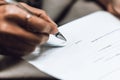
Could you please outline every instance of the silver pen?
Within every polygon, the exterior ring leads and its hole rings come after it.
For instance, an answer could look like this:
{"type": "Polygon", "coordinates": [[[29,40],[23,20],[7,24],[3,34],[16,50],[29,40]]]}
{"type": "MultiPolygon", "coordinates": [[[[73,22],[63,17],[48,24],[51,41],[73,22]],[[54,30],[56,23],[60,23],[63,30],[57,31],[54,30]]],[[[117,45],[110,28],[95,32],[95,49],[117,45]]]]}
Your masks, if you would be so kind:
{"type": "MultiPolygon", "coordinates": [[[[19,3],[15,1],[6,0],[7,3],[9,4],[13,4],[24,10],[33,15],[34,15],[34,14],[22,5],[19,3]]],[[[66,41],[67,41],[65,37],[58,31],[55,35],[54,33],[55,37],[57,37],[59,39],[66,41]]]]}

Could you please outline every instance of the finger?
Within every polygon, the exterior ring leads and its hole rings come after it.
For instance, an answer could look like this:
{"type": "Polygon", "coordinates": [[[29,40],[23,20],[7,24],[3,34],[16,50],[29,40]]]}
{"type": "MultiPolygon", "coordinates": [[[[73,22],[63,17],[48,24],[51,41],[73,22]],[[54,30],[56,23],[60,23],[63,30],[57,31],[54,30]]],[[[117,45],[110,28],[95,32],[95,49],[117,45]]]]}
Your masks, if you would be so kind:
{"type": "Polygon", "coordinates": [[[1,35],[0,41],[0,45],[3,45],[7,47],[12,48],[15,50],[17,50],[22,51],[20,50],[24,51],[28,50],[28,51],[32,49],[33,51],[32,47],[36,46],[38,44],[31,44],[31,41],[28,39],[26,39],[22,37],[14,35],[13,34],[0,32],[0,37],[1,35]]]}
{"type": "MultiPolygon", "coordinates": [[[[21,28],[17,25],[13,23],[7,23],[9,22],[5,23],[1,23],[4,25],[0,25],[0,31],[1,35],[3,32],[4,34],[3,37],[4,38],[5,37],[5,40],[6,39],[9,37],[9,38],[9,39],[14,39],[14,38],[17,39],[18,39],[25,42],[26,43],[28,43],[28,45],[32,45],[41,44],[45,43],[48,39],[49,38],[49,34],[43,33],[33,34],[21,28]],[[4,33],[8,34],[10,34],[8,36],[8,37],[6,37],[4,35],[6,34],[4,33]],[[10,38],[9,36],[10,35],[10,36],[10,38]],[[13,38],[12,37],[13,35],[13,38]]],[[[10,40],[12,41],[14,40],[10,40]]],[[[2,38],[2,35],[1,36],[2,38]]]]}
{"type": "Polygon", "coordinates": [[[114,3],[109,3],[108,7],[108,11],[117,17],[120,17],[120,12],[119,8],[114,5],[112,4],[114,3]]]}
{"type": "Polygon", "coordinates": [[[44,20],[35,16],[34,15],[29,17],[28,19],[28,17],[30,14],[23,10],[14,6],[7,6],[7,8],[6,8],[8,12],[7,11],[5,15],[6,17],[7,18],[8,18],[12,20],[14,19],[16,22],[20,22],[24,23],[22,24],[27,23],[26,25],[28,25],[23,27],[28,27],[26,28],[37,32],[46,33],[50,34],[52,31],[52,26],[54,26],[44,20]],[[10,10],[8,9],[13,8],[10,10]],[[15,10],[17,11],[14,11],[15,10]]]}
{"type": "MultiPolygon", "coordinates": [[[[22,38],[11,34],[6,33],[8,34],[4,33],[0,33],[1,36],[0,41],[0,50],[2,50],[2,52],[0,52],[0,54],[9,55],[19,56],[23,56],[29,54],[34,51],[35,48],[37,44],[36,45],[32,45],[28,44],[25,42],[24,42],[23,37],[21,41],[21,39],[22,38]]],[[[41,39],[40,44],[44,44],[48,39],[48,35],[41,35],[41,39]]]]}
{"type": "Polygon", "coordinates": [[[40,9],[35,8],[28,5],[24,3],[19,3],[22,5],[26,8],[33,14],[39,17],[40,18],[44,19],[45,20],[53,25],[52,28],[52,32],[53,34],[58,32],[57,28],[57,24],[46,14],[46,12],[40,9]]]}
{"type": "Polygon", "coordinates": [[[114,10],[115,10],[118,15],[120,15],[120,0],[112,0],[112,6],[114,10]]]}
{"type": "Polygon", "coordinates": [[[0,50],[1,50],[0,54],[9,55],[22,56],[30,54],[31,52],[35,50],[35,47],[31,46],[33,47],[28,46],[30,47],[27,46],[25,46],[23,47],[22,45],[22,48],[18,46],[14,45],[11,46],[13,47],[10,47],[4,44],[0,44],[0,50]],[[26,50],[26,48],[27,48],[27,49],[26,50]],[[3,54],[3,52],[4,52],[4,53],[3,54]],[[7,52],[9,53],[6,53],[7,52]]]}
{"type": "Polygon", "coordinates": [[[24,40],[25,39],[18,36],[12,35],[14,34],[4,33],[0,32],[0,37],[1,35],[0,42],[0,49],[1,47],[0,51],[2,49],[2,53],[0,52],[0,54],[9,55],[21,56],[26,55],[33,51],[35,49],[35,45],[31,44],[28,43],[30,43],[28,39],[27,41],[29,42],[25,42],[24,40]]]}
{"type": "MultiPolygon", "coordinates": [[[[7,23],[9,22],[5,23],[2,23],[0,26],[0,33],[4,33],[9,34],[16,36],[18,36],[19,39],[24,39],[22,40],[27,42],[26,43],[32,44],[30,45],[38,44],[40,42],[39,37],[21,28],[17,25],[13,23],[7,23]],[[31,42],[32,43],[30,43],[30,42],[31,42]]],[[[6,39],[8,38],[6,37],[5,37],[6,39]]],[[[2,36],[2,35],[1,34],[1,36],[2,36]]],[[[4,38],[4,35],[3,36],[4,38]]],[[[2,38],[1,37],[1,39],[2,39],[2,38]]]]}
{"type": "MultiPolygon", "coordinates": [[[[27,35],[30,33],[24,32],[25,31],[20,29],[22,28],[12,25],[10,26],[4,25],[3,24],[1,28],[0,26],[0,45],[1,49],[0,50],[2,49],[2,54],[0,51],[0,54],[9,55],[22,56],[28,54],[34,50],[36,46],[40,43],[40,44],[44,44],[48,39],[49,35],[45,34],[38,35],[37,41],[35,37],[31,37],[34,35],[27,35]]],[[[8,25],[10,25],[9,23],[8,25]]]]}
{"type": "Polygon", "coordinates": [[[9,47],[3,45],[2,47],[0,44],[0,54],[4,55],[13,56],[18,56],[16,57],[24,56],[30,54],[30,52],[26,52],[26,51],[19,50],[9,47]]]}
{"type": "Polygon", "coordinates": [[[57,25],[57,24],[53,22],[51,18],[48,16],[44,10],[38,9],[30,6],[24,3],[19,3],[22,5],[27,9],[33,14],[37,16],[46,20],[47,21],[53,23],[56,27],[57,25]]]}

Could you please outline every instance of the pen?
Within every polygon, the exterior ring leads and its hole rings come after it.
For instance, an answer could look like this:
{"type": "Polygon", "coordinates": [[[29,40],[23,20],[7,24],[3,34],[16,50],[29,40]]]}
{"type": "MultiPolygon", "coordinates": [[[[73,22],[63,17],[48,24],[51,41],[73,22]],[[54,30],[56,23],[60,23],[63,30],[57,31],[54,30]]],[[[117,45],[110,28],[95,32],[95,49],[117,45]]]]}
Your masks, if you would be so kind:
{"type": "MultiPolygon", "coordinates": [[[[7,0],[5,1],[9,4],[13,4],[16,5],[22,9],[33,15],[34,15],[34,14],[22,5],[15,1],[11,1],[7,0]]],[[[59,39],[66,41],[67,41],[65,37],[58,31],[55,35],[54,33],[55,37],[57,37],[59,39]]]]}

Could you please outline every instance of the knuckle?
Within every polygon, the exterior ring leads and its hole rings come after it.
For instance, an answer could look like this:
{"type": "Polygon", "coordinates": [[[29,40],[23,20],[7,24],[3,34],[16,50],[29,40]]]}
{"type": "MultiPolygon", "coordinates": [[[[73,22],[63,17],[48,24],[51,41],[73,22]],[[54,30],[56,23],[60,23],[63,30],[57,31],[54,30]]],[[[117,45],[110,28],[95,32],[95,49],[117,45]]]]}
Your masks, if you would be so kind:
{"type": "Polygon", "coordinates": [[[15,11],[15,5],[8,5],[6,6],[5,7],[4,15],[7,16],[8,16],[15,13],[14,9],[15,11]]]}

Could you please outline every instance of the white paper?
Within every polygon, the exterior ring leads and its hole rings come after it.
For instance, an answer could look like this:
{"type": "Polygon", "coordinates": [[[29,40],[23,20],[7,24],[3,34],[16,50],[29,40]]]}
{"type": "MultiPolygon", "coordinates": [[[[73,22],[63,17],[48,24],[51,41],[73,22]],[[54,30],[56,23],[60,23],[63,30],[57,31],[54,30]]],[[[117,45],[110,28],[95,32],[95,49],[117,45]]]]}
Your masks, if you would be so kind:
{"type": "Polygon", "coordinates": [[[60,27],[59,29],[62,34],[66,37],[67,41],[66,46],[62,47],[43,47],[41,48],[41,52],[39,57],[33,60],[30,61],[28,61],[39,69],[53,76],[62,80],[120,80],[120,75],[119,77],[120,71],[120,22],[117,18],[106,12],[100,11],[98,12],[97,12],[82,18],[69,23],[60,27]]]}

